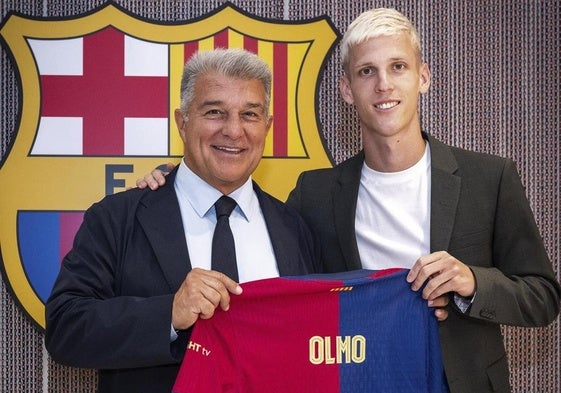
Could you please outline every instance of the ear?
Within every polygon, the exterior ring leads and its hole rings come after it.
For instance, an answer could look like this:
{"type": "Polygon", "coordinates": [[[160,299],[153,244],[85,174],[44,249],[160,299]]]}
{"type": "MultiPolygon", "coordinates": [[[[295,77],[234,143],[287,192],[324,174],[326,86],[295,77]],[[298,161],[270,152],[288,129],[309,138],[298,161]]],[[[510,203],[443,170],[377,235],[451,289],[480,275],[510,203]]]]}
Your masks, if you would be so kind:
{"type": "Polygon", "coordinates": [[[420,76],[419,74],[420,82],[420,93],[424,94],[424,93],[428,92],[430,86],[431,76],[430,70],[427,64],[423,63],[420,69],[420,76]]]}
{"type": "Polygon", "coordinates": [[[344,101],[348,103],[349,104],[353,104],[354,102],[354,98],[352,93],[351,84],[350,80],[348,79],[346,75],[342,75],[340,78],[339,85],[340,93],[344,101]]]}
{"type": "Polygon", "coordinates": [[[185,141],[185,126],[186,120],[181,110],[179,109],[175,109],[174,114],[176,125],[178,129],[181,138],[184,143],[185,141]]]}

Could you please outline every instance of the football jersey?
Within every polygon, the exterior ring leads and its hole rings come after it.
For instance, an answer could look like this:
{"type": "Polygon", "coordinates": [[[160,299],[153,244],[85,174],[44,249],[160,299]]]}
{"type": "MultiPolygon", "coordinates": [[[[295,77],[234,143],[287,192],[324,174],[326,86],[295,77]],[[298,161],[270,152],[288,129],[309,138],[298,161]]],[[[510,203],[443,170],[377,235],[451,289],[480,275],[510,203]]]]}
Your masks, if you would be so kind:
{"type": "Polygon", "coordinates": [[[315,392],[330,393],[385,392],[448,392],[441,357],[437,320],[420,293],[412,291],[406,281],[407,269],[389,269],[378,271],[362,270],[342,273],[266,279],[242,284],[243,294],[236,296],[232,295],[229,311],[217,309],[213,318],[196,321],[173,391],[177,393],[249,392],[264,393],[281,393],[315,392]]]}

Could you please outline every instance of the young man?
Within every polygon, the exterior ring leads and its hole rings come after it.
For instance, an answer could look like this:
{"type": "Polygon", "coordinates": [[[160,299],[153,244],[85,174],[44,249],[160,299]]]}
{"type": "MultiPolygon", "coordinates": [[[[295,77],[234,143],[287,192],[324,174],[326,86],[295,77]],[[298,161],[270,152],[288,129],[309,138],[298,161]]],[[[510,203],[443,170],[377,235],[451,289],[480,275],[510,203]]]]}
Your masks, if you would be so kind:
{"type": "MultiPolygon", "coordinates": [[[[452,393],[510,392],[508,365],[500,328],[500,324],[533,327],[547,325],[558,316],[561,289],[555,277],[514,163],[508,159],[468,151],[448,146],[422,132],[418,112],[418,97],[430,88],[430,70],[422,61],[419,38],[415,29],[405,16],[393,9],[373,9],[362,14],[352,22],[340,43],[344,74],[339,82],[343,100],[355,106],[359,116],[364,150],[334,168],[303,172],[286,202],[299,211],[321,240],[321,261],[325,271],[334,272],[364,268],[402,267],[411,269],[407,279],[414,291],[420,290],[439,318],[442,355],[449,388],[452,393]]],[[[154,188],[163,183],[163,176],[157,170],[137,184],[154,188]]]]}
{"type": "Polygon", "coordinates": [[[344,74],[341,78],[340,89],[343,99],[356,107],[359,116],[364,150],[335,168],[302,173],[286,203],[297,208],[321,238],[321,260],[327,272],[365,268],[378,269],[389,265],[412,268],[407,278],[413,290],[421,290],[429,304],[441,295],[451,295],[447,319],[440,324],[441,347],[450,392],[509,392],[509,371],[499,324],[523,326],[543,326],[553,321],[559,312],[560,291],[514,164],[511,160],[467,151],[447,146],[421,131],[417,107],[419,95],[429,91],[430,73],[427,65],[422,63],[418,35],[407,18],[393,9],[374,9],[359,16],[350,26],[341,43],[344,74]]]}
{"type": "Polygon", "coordinates": [[[184,144],[185,155],[180,165],[168,176],[169,186],[154,192],[136,189],[107,197],[87,210],[70,252],[63,260],[60,273],[46,307],[46,346],[54,360],[67,365],[99,369],[99,392],[171,392],[193,325],[198,318],[211,318],[216,308],[228,309],[230,296],[241,293],[240,285],[224,274],[211,269],[211,246],[216,219],[214,203],[226,194],[236,202],[229,220],[235,243],[236,271],[241,282],[284,275],[315,273],[318,264],[317,251],[310,230],[296,211],[262,191],[250,178],[262,155],[266,136],[272,120],[268,112],[271,87],[271,75],[266,63],[250,52],[231,49],[197,53],[185,65],[181,87],[181,108],[175,111],[175,120],[184,144]]]}

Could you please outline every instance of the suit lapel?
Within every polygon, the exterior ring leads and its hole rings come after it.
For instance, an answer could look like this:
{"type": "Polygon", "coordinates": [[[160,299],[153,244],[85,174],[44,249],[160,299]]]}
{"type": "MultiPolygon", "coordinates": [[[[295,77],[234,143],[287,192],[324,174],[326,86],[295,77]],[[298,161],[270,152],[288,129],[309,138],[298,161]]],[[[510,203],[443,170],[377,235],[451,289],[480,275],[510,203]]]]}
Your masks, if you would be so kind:
{"type": "Polygon", "coordinates": [[[254,181],[253,188],[257,195],[269,234],[273,248],[280,276],[299,275],[303,273],[299,262],[301,258],[298,253],[300,251],[295,247],[293,243],[288,243],[289,240],[295,238],[294,233],[290,233],[290,228],[295,229],[295,227],[288,226],[284,224],[282,214],[272,201],[260,188],[254,181]]]}
{"type": "Polygon", "coordinates": [[[338,187],[334,187],[332,197],[333,203],[332,205],[336,231],[344,258],[347,270],[353,270],[362,268],[356,239],[355,226],[356,207],[362,166],[364,161],[364,155],[361,151],[359,154],[352,158],[339,168],[337,181],[338,187]]]}
{"type": "Polygon", "coordinates": [[[453,227],[454,227],[456,211],[459,199],[461,183],[461,178],[455,175],[457,168],[457,163],[449,147],[440,142],[432,137],[424,135],[429,141],[431,152],[431,195],[430,244],[431,252],[439,251],[448,249],[453,227]]]}
{"type": "Polygon", "coordinates": [[[166,177],[166,184],[157,191],[147,191],[137,212],[137,219],[144,230],[170,288],[174,291],[178,289],[191,267],[178,203],[174,185],[177,168],[166,177]]]}

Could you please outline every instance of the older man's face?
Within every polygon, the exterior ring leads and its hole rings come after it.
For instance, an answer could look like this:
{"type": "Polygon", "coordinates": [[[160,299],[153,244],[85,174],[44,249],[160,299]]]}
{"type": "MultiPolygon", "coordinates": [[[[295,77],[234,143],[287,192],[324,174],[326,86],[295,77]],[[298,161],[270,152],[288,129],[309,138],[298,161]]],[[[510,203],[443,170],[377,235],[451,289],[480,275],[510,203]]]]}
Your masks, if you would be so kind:
{"type": "Polygon", "coordinates": [[[265,90],[260,81],[255,79],[240,79],[228,77],[217,73],[202,74],[196,80],[194,97],[188,109],[187,117],[185,119],[180,111],[176,109],[175,118],[184,144],[185,160],[186,165],[201,178],[224,194],[228,194],[243,185],[257,166],[262,156],[266,137],[272,121],[267,115],[265,90]]]}

